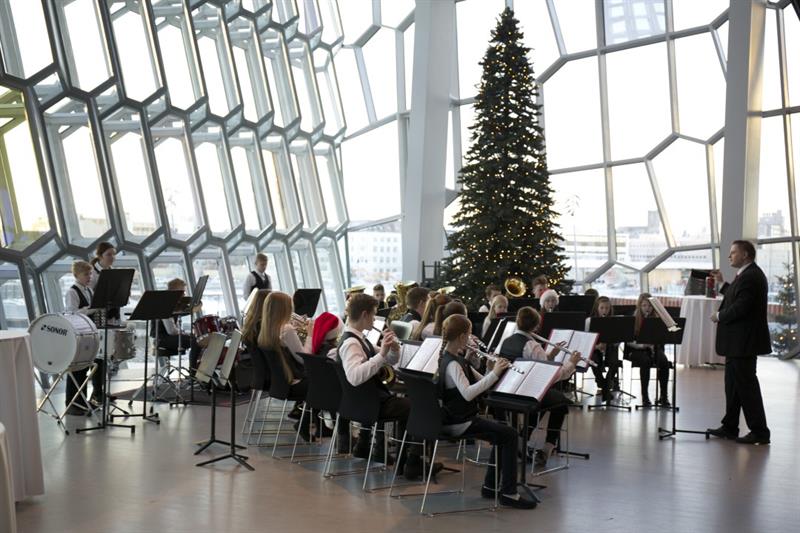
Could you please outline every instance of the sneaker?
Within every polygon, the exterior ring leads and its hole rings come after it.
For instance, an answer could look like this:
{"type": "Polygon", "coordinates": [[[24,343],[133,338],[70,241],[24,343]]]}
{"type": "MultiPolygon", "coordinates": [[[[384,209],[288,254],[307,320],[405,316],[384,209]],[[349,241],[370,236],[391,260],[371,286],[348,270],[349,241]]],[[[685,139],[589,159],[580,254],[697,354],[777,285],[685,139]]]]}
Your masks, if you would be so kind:
{"type": "Polygon", "coordinates": [[[549,454],[541,449],[535,450],[534,462],[534,466],[539,467],[545,467],[547,463],[549,458],[549,454]]]}
{"type": "Polygon", "coordinates": [[[501,494],[499,500],[501,505],[502,505],[519,509],[524,509],[528,510],[536,508],[538,502],[524,498],[518,493],[512,494],[514,495],[501,494]]]}

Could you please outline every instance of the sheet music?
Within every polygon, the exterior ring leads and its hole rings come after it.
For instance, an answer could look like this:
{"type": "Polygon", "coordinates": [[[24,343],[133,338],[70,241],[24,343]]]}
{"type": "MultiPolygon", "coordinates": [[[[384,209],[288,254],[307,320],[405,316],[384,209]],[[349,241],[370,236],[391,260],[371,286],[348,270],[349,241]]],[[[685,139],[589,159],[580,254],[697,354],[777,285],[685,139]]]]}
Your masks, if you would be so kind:
{"type": "Polygon", "coordinates": [[[406,368],[419,349],[421,345],[406,343],[402,343],[401,347],[400,356],[396,365],[394,364],[395,368],[406,368]]]}
{"type": "Polygon", "coordinates": [[[654,297],[647,298],[651,304],[659,317],[662,320],[669,331],[676,331],[681,328],[679,328],[672,317],[669,314],[663,305],[658,299],[654,297]]]}
{"type": "Polygon", "coordinates": [[[377,348],[381,334],[380,332],[374,329],[370,329],[363,332],[366,338],[373,346],[377,348]]]}
{"type": "Polygon", "coordinates": [[[411,360],[406,367],[409,370],[413,370],[432,373],[435,373],[436,367],[438,363],[438,355],[441,344],[441,338],[427,338],[418,349],[411,360]],[[433,365],[433,371],[429,370],[433,365]]]}
{"type": "MultiPolygon", "coordinates": [[[[598,337],[598,333],[578,331],[574,331],[570,342],[567,348],[571,351],[579,351],[583,357],[590,358],[594,349],[598,337]]],[[[575,366],[585,369],[589,366],[587,361],[582,360],[575,366]]],[[[567,356],[562,351],[562,355],[567,356]]]]}
{"type": "Polygon", "coordinates": [[[511,367],[506,370],[494,389],[495,391],[510,394],[518,394],[518,389],[523,382],[527,374],[536,363],[532,361],[516,360],[511,367]]]}
{"type": "Polygon", "coordinates": [[[523,396],[532,397],[540,401],[557,377],[559,370],[558,365],[539,362],[534,364],[533,368],[530,370],[517,390],[516,394],[523,396]]]}
{"type": "Polygon", "coordinates": [[[226,339],[226,335],[219,333],[211,333],[208,344],[203,353],[197,372],[197,379],[205,384],[211,379],[225,345],[226,339]]]}
{"type": "Polygon", "coordinates": [[[518,329],[515,321],[507,321],[503,330],[500,340],[497,345],[497,348],[501,347],[504,341],[509,337],[518,331],[518,329]]]}
{"type": "MultiPolygon", "coordinates": [[[[566,343],[564,347],[568,349],[574,333],[576,333],[572,330],[558,329],[552,329],[549,340],[555,344],[562,342],[566,343]]],[[[558,363],[563,363],[567,355],[564,351],[559,351],[553,360],[558,363]]],[[[549,347],[545,349],[549,352],[549,347]]]]}

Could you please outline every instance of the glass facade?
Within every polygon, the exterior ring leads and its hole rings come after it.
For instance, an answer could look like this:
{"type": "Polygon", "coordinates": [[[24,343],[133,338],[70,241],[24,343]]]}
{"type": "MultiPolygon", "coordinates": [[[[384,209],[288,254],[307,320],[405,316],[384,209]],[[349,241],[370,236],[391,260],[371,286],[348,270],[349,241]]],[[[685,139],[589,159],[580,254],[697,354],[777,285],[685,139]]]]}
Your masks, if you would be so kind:
{"type": "Polygon", "coordinates": [[[258,251],[268,253],[275,287],[291,292],[297,287],[326,285],[320,309],[342,310],[345,281],[339,247],[349,222],[344,196],[340,148],[346,126],[334,58],[342,45],[342,26],[336,0],[233,0],[229,1],[129,0],[68,0],[56,2],[0,1],[0,328],[24,328],[37,313],[62,311],[64,290],[72,284],[71,261],[89,258],[98,241],[111,241],[119,250],[116,266],[137,269],[130,308],[145,289],[164,288],[168,280],[180,276],[192,286],[203,273],[209,275],[204,312],[236,316],[245,301],[240,289],[258,251]]]}

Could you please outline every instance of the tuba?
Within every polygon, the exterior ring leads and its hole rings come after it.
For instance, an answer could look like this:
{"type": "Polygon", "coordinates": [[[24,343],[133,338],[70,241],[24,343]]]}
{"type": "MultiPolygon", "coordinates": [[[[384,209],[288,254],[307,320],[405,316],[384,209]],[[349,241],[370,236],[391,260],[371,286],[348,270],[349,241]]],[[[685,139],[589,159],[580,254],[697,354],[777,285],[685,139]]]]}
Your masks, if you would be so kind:
{"type": "Polygon", "coordinates": [[[527,291],[527,286],[520,278],[516,277],[510,277],[505,280],[504,284],[504,288],[508,296],[515,298],[519,298],[524,296],[527,291]]]}
{"type": "Polygon", "coordinates": [[[399,282],[395,285],[395,289],[397,292],[397,305],[393,308],[391,310],[387,318],[387,324],[391,323],[394,320],[400,320],[407,311],[406,300],[406,295],[410,289],[418,286],[417,281],[407,281],[405,282],[399,282]]]}

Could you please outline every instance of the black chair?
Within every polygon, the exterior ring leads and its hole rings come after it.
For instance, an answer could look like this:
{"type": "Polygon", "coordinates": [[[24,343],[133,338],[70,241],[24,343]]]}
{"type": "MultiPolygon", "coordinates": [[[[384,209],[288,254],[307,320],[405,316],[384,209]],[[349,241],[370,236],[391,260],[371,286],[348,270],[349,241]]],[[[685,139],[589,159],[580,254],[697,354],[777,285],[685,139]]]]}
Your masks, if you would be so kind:
{"type": "MultiPolygon", "coordinates": [[[[336,362],[334,367],[341,387],[342,396],[338,411],[338,416],[359,424],[363,427],[371,427],[371,436],[370,449],[364,474],[362,489],[365,493],[389,487],[375,487],[367,490],[368,477],[377,431],[383,431],[385,440],[385,431],[377,428],[382,427],[387,423],[398,423],[398,418],[380,418],[381,391],[372,379],[356,387],[350,384],[346,376],[343,366],[336,362]]],[[[330,470],[330,459],[326,465],[324,477],[332,477],[330,470]]],[[[335,443],[337,436],[335,431],[331,443],[332,450],[335,443]]],[[[355,471],[350,473],[360,473],[360,471],[355,471]]],[[[387,450],[386,444],[383,450],[387,450]]]]}
{"type": "MultiPolygon", "coordinates": [[[[270,400],[282,400],[283,404],[276,435],[273,444],[273,448],[271,456],[274,458],[286,413],[286,407],[289,401],[303,401],[305,395],[293,394],[291,390],[291,385],[286,379],[280,358],[282,355],[273,350],[260,350],[263,354],[267,362],[270,374],[270,385],[269,394],[270,400]]],[[[259,435],[258,446],[261,442],[261,435],[259,435]]],[[[265,418],[269,413],[269,404],[268,406],[265,418]]]]}
{"type": "MultiPolygon", "coordinates": [[[[259,405],[263,396],[266,395],[267,399],[267,412],[269,409],[269,398],[268,394],[271,382],[268,364],[264,355],[257,347],[249,348],[253,372],[251,391],[251,395],[242,429],[242,434],[247,434],[247,443],[251,444],[250,440],[253,433],[253,429],[258,415],[259,405]]],[[[261,419],[261,428],[260,432],[263,432],[264,426],[267,421],[266,417],[261,419]]]]}
{"type": "MultiPolygon", "coordinates": [[[[407,385],[407,395],[411,402],[411,408],[405,433],[401,442],[400,454],[405,445],[408,434],[427,441],[434,441],[433,451],[426,477],[424,493],[405,494],[396,496],[401,497],[423,495],[419,514],[425,514],[424,509],[434,468],[439,442],[443,440],[450,442],[459,443],[459,450],[465,439],[442,434],[442,420],[438,389],[430,374],[405,370],[397,370],[400,376],[407,385]]],[[[495,466],[495,487],[498,487],[498,450],[495,446],[495,459],[493,464],[483,463],[466,458],[466,452],[461,454],[462,462],[462,482],[460,490],[452,490],[438,491],[433,494],[463,493],[465,488],[465,467],[467,459],[474,464],[495,466]]],[[[498,506],[498,495],[499,491],[495,491],[495,497],[494,506],[478,508],[473,508],[435,513],[428,513],[428,517],[439,514],[487,510],[495,510],[498,506]]],[[[396,470],[393,475],[389,494],[392,496],[396,474],[396,470]]],[[[470,433],[469,438],[481,438],[481,435],[470,433]]]]}
{"type": "MultiPolygon", "coordinates": [[[[339,421],[338,411],[342,396],[341,389],[336,373],[334,362],[327,357],[301,353],[308,382],[308,389],[302,411],[304,420],[306,410],[319,413],[320,426],[323,422],[322,411],[337,413],[333,431],[335,436],[339,421]]],[[[333,451],[334,438],[331,438],[331,446],[327,454],[318,454],[306,455],[303,457],[324,457],[326,462],[333,451]]],[[[299,425],[290,460],[294,462],[300,427],[299,425]]],[[[321,431],[319,436],[321,441],[321,431]]]]}

